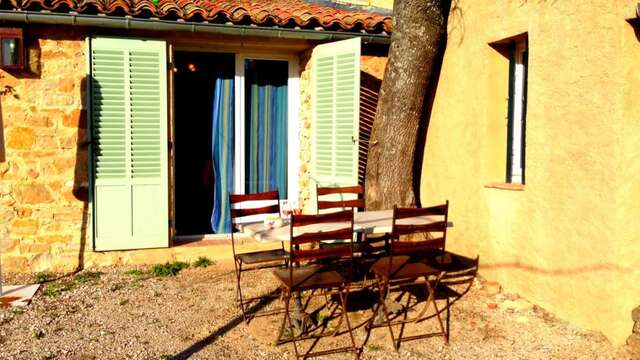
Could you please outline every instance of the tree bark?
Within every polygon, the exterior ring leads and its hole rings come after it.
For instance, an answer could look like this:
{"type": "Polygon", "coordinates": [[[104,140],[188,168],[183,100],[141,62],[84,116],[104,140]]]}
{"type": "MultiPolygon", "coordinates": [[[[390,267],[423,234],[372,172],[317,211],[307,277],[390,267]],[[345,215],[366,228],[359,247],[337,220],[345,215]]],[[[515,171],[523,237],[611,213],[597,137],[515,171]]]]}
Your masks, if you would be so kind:
{"type": "Polygon", "coordinates": [[[377,110],[369,145],[365,184],[366,190],[366,209],[371,210],[390,208],[394,206],[415,206],[416,202],[413,186],[415,173],[413,173],[419,125],[423,118],[423,108],[425,97],[446,27],[447,16],[451,0],[396,0],[394,6],[394,25],[388,59],[380,92],[377,110]]]}

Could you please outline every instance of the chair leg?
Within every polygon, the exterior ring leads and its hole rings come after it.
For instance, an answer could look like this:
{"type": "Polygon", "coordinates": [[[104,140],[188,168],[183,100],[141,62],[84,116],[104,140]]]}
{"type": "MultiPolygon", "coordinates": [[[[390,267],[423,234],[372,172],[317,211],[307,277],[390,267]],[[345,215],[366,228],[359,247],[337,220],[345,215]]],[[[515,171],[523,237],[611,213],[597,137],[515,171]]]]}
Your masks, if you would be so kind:
{"type": "Polygon", "coordinates": [[[287,290],[285,297],[285,321],[288,325],[289,332],[293,345],[296,358],[297,360],[300,356],[296,342],[296,338],[295,331],[292,320],[290,314],[290,308],[291,292],[287,290]]]}
{"type": "Polygon", "coordinates": [[[237,261],[236,269],[237,283],[237,292],[239,300],[239,304],[242,312],[244,322],[248,325],[248,321],[245,310],[245,305],[243,299],[241,287],[242,261],[237,261]]]}
{"type": "Polygon", "coordinates": [[[446,325],[445,342],[448,346],[449,343],[450,329],[450,301],[448,295],[446,298],[446,325]]]}
{"type": "Polygon", "coordinates": [[[433,288],[431,285],[427,276],[424,277],[428,295],[427,302],[424,309],[422,314],[415,319],[418,320],[426,313],[430,303],[434,309],[436,318],[438,321],[439,326],[442,333],[445,338],[445,343],[448,343],[447,337],[447,333],[446,331],[440,315],[439,310],[435,301],[435,293],[434,288],[438,286],[439,281],[442,276],[442,274],[437,277],[434,283],[434,287],[433,288]]]}
{"type": "Polygon", "coordinates": [[[357,358],[358,353],[350,322],[347,311],[348,297],[348,289],[345,288],[344,291],[340,290],[339,294],[341,302],[342,308],[342,315],[345,319],[350,338],[354,354],[357,358]]]}
{"type": "MultiPolygon", "coordinates": [[[[395,337],[393,333],[391,322],[385,302],[386,298],[386,290],[388,289],[388,285],[386,282],[379,279],[378,283],[379,293],[379,304],[378,309],[382,307],[383,314],[386,321],[390,334],[394,348],[397,351],[399,347],[397,346],[395,337]]],[[[374,314],[375,317],[378,314],[374,314]]]]}

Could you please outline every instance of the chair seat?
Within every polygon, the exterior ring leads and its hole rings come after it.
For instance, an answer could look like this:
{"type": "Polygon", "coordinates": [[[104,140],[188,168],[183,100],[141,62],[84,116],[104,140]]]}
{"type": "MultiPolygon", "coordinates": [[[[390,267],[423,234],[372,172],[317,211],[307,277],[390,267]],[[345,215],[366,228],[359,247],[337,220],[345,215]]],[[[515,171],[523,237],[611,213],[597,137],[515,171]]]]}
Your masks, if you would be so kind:
{"type": "Polygon", "coordinates": [[[391,271],[389,271],[389,258],[381,258],[371,267],[375,274],[386,279],[398,280],[414,278],[436,274],[438,274],[440,271],[420,262],[414,263],[407,263],[409,256],[398,256],[393,257],[391,271]]]}
{"type": "Polygon", "coordinates": [[[236,254],[236,258],[244,263],[249,264],[255,264],[271,262],[282,260],[284,260],[288,257],[288,253],[281,249],[276,249],[272,250],[260,251],[238,254],[236,254]]]}
{"type": "Polygon", "coordinates": [[[371,269],[375,274],[381,275],[389,272],[389,261],[391,261],[391,272],[392,274],[396,272],[404,265],[409,261],[410,257],[408,256],[395,256],[391,257],[381,257],[372,265],[371,269]]]}
{"type": "Polygon", "coordinates": [[[310,265],[294,269],[293,274],[293,278],[290,277],[290,273],[288,269],[277,269],[273,270],[273,273],[281,285],[291,290],[300,290],[318,288],[337,287],[345,283],[345,279],[340,274],[335,271],[320,271],[323,267],[320,265],[310,265]]]}

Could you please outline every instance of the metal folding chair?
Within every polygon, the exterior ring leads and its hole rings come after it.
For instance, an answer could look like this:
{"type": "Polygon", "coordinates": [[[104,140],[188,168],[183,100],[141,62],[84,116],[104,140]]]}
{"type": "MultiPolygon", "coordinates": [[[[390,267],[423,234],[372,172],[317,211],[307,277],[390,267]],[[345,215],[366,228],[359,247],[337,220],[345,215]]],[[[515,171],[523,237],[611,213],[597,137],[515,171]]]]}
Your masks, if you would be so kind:
{"type": "Polygon", "coordinates": [[[428,265],[420,261],[412,261],[411,255],[416,255],[421,259],[421,253],[426,250],[444,248],[444,238],[447,226],[448,202],[446,204],[425,208],[400,208],[394,207],[392,231],[390,244],[389,255],[376,261],[371,269],[376,277],[379,295],[378,303],[371,320],[370,327],[377,327],[384,326],[388,327],[394,348],[398,349],[402,341],[416,340],[436,336],[443,336],[448,345],[448,332],[443,323],[436,302],[435,291],[446,272],[428,265]],[[387,305],[387,296],[391,288],[406,286],[410,284],[423,285],[427,295],[423,309],[413,319],[407,319],[406,314],[404,319],[391,319],[387,305]],[[435,318],[440,328],[439,332],[403,337],[401,332],[396,339],[392,327],[399,324],[403,326],[408,323],[417,323],[432,317],[435,318]],[[441,216],[441,220],[426,224],[420,224],[410,223],[411,218],[422,216],[441,216]],[[374,322],[378,311],[382,311],[383,323],[374,326],[374,322]],[[436,314],[426,317],[424,316],[432,305],[436,314]],[[433,233],[443,235],[433,239],[433,233]],[[424,239],[416,239],[421,234],[424,239]],[[422,282],[415,281],[422,278],[422,282]]]}
{"type": "MultiPolygon", "coordinates": [[[[362,211],[365,209],[365,190],[363,185],[339,187],[320,187],[316,185],[316,190],[317,212],[322,213],[352,209],[362,211]]],[[[357,242],[355,244],[355,251],[363,254],[372,255],[385,249],[389,238],[384,234],[380,235],[358,234],[357,242]]]]}
{"type": "Polygon", "coordinates": [[[273,272],[282,289],[285,312],[280,335],[287,325],[297,358],[302,358],[326,355],[342,352],[352,352],[357,356],[358,352],[347,312],[347,305],[351,275],[353,271],[353,210],[314,215],[292,215],[291,219],[290,242],[290,261],[287,269],[277,269],[273,272]],[[334,294],[339,298],[340,319],[334,331],[326,332],[323,326],[303,330],[297,335],[291,316],[291,300],[295,293],[300,296],[305,292],[310,296],[324,296],[328,302],[334,294]],[[308,339],[318,339],[323,337],[336,335],[343,322],[345,322],[352,346],[343,347],[320,351],[312,352],[313,346],[305,352],[301,354],[298,348],[298,342],[308,339]],[[342,269],[346,269],[347,273],[344,277],[339,272],[319,263],[321,261],[325,262],[330,259],[337,261],[342,261],[342,269]],[[346,243],[326,248],[319,247],[322,240],[345,240],[346,243]],[[319,294],[314,291],[320,290],[319,294]]]}
{"type": "Polygon", "coordinates": [[[231,233],[232,247],[237,285],[237,297],[244,320],[247,324],[252,317],[272,314],[275,312],[266,312],[247,314],[247,310],[249,305],[266,297],[262,296],[249,298],[244,298],[241,285],[241,276],[243,272],[272,267],[286,267],[288,260],[288,255],[284,248],[284,244],[281,242],[281,248],[277,249],[258,251],[239,253],[236,250],[236,227],[240,224],[252,221],[263,221],[264,216],[272,214],[280,215],[279,196],[278,190],[275,191],[249,194],[229,194],[230,214],[233,228],[231,233]]]}

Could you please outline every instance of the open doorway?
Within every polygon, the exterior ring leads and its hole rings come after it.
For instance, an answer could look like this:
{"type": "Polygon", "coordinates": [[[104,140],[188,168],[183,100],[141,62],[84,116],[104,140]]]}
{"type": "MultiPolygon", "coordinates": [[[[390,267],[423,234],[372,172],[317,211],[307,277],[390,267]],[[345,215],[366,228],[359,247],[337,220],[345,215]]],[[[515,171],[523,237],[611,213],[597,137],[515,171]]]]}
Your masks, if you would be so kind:
{"type": "Polygon", "coordinates": [[[217,180],[214,175],[212,160],[212,124],[215,81],[222,76],[232,80],[234,72],[234,63],[235,59],[233,54],[195,52],[182,52],[178,51],[174,53],[176,71],[174,75],[174,93],[175,169],[175,222],[176,236],[212,234],[211,218],[214,202],[214,185],[217,180]]]}

